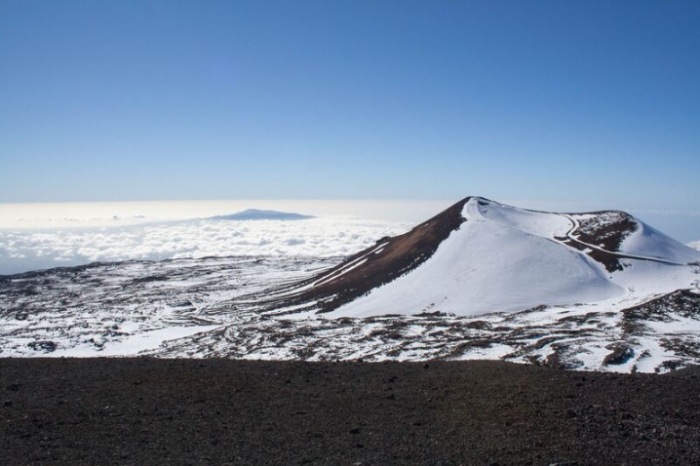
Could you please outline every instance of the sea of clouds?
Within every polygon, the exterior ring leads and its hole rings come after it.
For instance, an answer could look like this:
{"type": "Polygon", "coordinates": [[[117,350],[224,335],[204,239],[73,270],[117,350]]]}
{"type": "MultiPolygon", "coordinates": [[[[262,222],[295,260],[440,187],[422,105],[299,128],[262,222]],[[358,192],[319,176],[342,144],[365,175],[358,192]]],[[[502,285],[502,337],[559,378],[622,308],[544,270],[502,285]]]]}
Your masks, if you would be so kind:
{"type": "Polygon", "coordinates": [[[688,242],[688,246],[697,250],[700,251],[700,240],[696,240],[698,241],[693,241],[689,243],[688,242]]]}
{"type": "Polygon", "coordinates": [[[339,256],[348,255],[370,246],[383,236],[391,236],[404,232],[413,225],[406,222],[389,222],[368,220],[352,217],[330,217],[290,221],[268,220],[240,221],[204,219],[164,223],[90,229],[81,228],[22,230],[0,230],[0,274],[12,274],[32,270],[85,264],[98,261],[153,260],[215,256],[250,255],[280,255],[339,256]]]}

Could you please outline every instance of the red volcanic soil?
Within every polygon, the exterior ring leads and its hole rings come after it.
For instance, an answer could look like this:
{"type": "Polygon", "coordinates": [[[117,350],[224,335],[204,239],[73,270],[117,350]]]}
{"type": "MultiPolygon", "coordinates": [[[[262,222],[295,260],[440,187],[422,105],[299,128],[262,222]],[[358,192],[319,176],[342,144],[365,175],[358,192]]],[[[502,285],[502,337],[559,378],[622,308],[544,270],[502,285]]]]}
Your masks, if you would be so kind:
{"type": "Polygon", "coordinates": [[[318,465],[459,465],[590,465],[700,464],[700,383],[697,370],[684,370],[668,375],[625,375],[575,372],[498,362],[354,363],[255,362],[224,360],[164,360],[138,359],[0,359],[0,464],[133,465],[155,464],[318,465]]]}

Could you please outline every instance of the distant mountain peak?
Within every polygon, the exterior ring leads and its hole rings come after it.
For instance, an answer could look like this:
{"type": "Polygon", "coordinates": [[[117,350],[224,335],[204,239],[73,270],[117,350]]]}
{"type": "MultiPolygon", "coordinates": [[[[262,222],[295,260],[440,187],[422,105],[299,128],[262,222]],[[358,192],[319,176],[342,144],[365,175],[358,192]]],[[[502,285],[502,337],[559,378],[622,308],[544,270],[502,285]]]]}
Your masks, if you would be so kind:
{"type": "Polygon", "coordinates": [[[211,217],[210,220],[234,220],[239,221],[262,220],[302,220],[316,218],[313,216],[296,213],[292,213],[269,210],[248,209],[240,212],[228,215],[211,217]]]}

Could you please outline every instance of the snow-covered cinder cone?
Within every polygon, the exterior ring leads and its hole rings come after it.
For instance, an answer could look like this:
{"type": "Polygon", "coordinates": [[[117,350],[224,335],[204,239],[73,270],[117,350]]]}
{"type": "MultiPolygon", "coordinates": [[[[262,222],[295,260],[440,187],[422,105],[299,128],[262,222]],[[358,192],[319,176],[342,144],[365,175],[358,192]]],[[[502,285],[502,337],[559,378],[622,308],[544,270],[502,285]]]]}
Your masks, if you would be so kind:
{"type": "Polygon", "coordinates": [[[540,305],[567,305],[636,297],[640,298],[691,286],[689,262],[700,260],[700,253],[676,241],[624,212],[608,211],[578,214],[551,213],[516,208],[478,197],[469,197],[402,235],[384,239],[333,268],[282,293],[271,302],[273,307],[284,305],[318,310],[330,317],[364,317],[391,314],[416,314],[435,311],[470,316],[493,312],[514,312],[540,305]]]}

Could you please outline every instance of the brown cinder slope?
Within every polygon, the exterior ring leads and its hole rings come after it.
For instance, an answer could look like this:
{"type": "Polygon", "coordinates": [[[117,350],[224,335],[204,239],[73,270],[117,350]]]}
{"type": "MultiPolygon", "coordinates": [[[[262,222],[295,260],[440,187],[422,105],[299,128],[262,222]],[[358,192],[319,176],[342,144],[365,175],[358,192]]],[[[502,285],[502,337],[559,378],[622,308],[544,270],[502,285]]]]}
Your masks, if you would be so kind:
{"type": "MultiPolygon", "coordinates": [[[[366,293],[372,289],[388,283],[414,269],[431,257],[444,240],[465,221],[461,214],[464,204],[471,198],[467,197],[439,214],[401,235],[381,239],[375,245],[348,258],[339,265],[295,286],[300,287],[315,284],[296,294],[284,296],[283,306],[293,306],[317,301],[320,312],[328,312],[366,293]],[[353,267],[361,262],[360,266],[353,267]]],[[[272,301],[269,306],[281,305],[280,301],[272,301]]]]}

